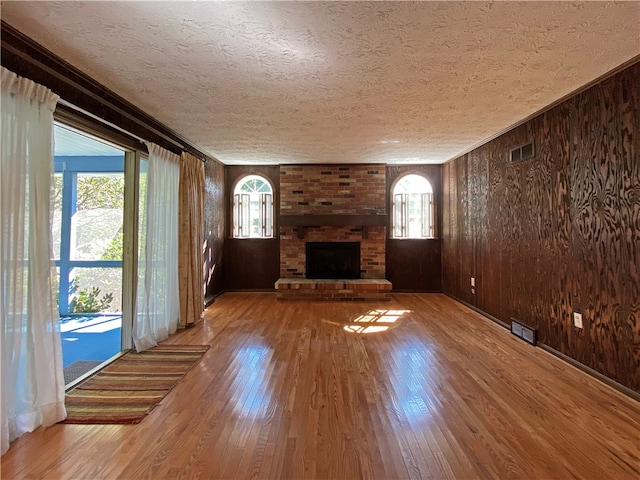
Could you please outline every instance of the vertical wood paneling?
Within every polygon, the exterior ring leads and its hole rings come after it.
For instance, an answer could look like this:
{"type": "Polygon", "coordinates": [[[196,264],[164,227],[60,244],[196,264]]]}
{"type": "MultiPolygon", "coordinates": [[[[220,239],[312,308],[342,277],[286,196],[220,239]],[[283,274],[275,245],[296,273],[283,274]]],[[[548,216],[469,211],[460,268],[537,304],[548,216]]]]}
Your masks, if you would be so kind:
{"type": "Polygon", "coordinates": [[[221,267],[225,233],[227,228],[226,219],[227,204],[225,200],[224,189],[224,166],[216,161],[207,161],[205,165],[205,193],[204,216],[204,244],[203,248],[205,292],[205,297],[215,296],[223,291],[224,287],[221,267]]]}
{"type": "Polygon", "coordinates": [[[224,280],[225,288],[229,290],[265,290],[274,289],[275,283],[279,277],[280,259],[278,231],[279,217],[279,181],[280,175],[278,166],[225,166],[225,199],[227,203],[227,228],[224,255],[224,280]],[[239,179],[250,174],[261,175],[270,181],[274,189],[275,221],[274,229],[275,235],[273,239],[237,239],[231,238],[231,225],[232,205],[231,198],[235,185],[239,179]]]}
{"type": "Polygon", "coordinates": [[[475,275],[475,253],[473,233],[473,220],[470,214],[470,207],[469,202],[475,199],[470,199],[469,190],[469,155],[464,155],[460,160],[458,167],[459,178],[458,199],[456,207],[458,211],[457,216],[458,230],[460,234],[457,253],[459,278],[457,284],[459,298],[471,305],[475,305],[475,295],[471,294],[470,278],[475,275]]]}
{"type": "Polygon", "coordinates": [[[569,148],[569,118],[571,113],[569,105],[565,103],[544,114],[540,125],[539,136],[538,161],[544,163],[548,176],[541,185],[542,211],[542,219],[539,230],[540,246],[538,252],[539,290],[541,294],[539,300],[538,324],[540,341],[561,350],[561,345],[569,345],[569,337],[573,332],[571,325],[569,264],[565,259],[570,258],[570,233],[569,148]]]}
{"type": "MultiPolygon", "coordinates": [[[[485,150],[477,150],[468,154],[469,160],[469,214],[474,253],[473,274],[475,281],[475,287],[472,292],[476,307],[480,308],[491,315],[495,315],[496,311],[495,305],[492,305],[492,300],[496,298],[492,293],[499,283],[500,274],[499,269],[493,268],[492,245],[490,231],[490,224],[492,219],[488,214],[488,210],[491,200],[491,186],[488,166],[490,157],[485,150]]],[[[467,288],[472,288],[469,280],[467,288]]]]}
{"type": "Polygon", "coordinates": [[[503,319],[510,316],[504,311],[505,301],[504,294],[505,278],[509,278],[508,272],[503,271],[503,266],[505,255],[503,244],[508,225],[504,218],[506,210],[502,205],[505,195],[506,156],[499,153],[504,151],[504,141],[500,140],[496,142],[497,154],[490,154],[487,150],[483,150],[481,164],[485,166],[487,177],[487,183],[485,215],[483,222],[485,226],[484,240],[477,242],[477,281],[476,292],[478,299],[478,308],[495,317],[503,319]]]}
{"type": "Polygon", "coordinates": [[[443,167],[446,185],[443,217],[447,222],[443,252],[443,287],[446,292],[468,303],[474,303],[468,294],[469,276],[475,270],[477,282],[475,303],[478,308],[507,323],[514,317],[538,329],[540,341],[628,387],[640,392],[640,170],[638,158],[640,122],[638,91],[640,64],[636,64],[443,167]],[[533,140],[536,152],[533,159],[515,165],[507,164],[509,150],[533,140]],[[574,310],[583,313],[584,329],[574,328],[571,317],[574,310]]]}
{"type": "Polygon", "coordinates": [[[621,363],[636,367],[626,370],[629,377],[625,384],[640,386],[640,380],[640,193],[640,139],[640,93],[638,89],[638,68],[635,75],[625,75],[621,83],[621,99],[622,111],[620,115],[621,153],[621,185],[620,208],[624,227],[623,244],[624,265],[628,265],[628,274],[624,287],[623,307],[622,312],[624,322],[622,335],[631,346],[626,357],[620,359],[621,363]]]}
{"type": "Polygon", "coordinates": [[[255,239],[236,239],[228,238],[225,244],[225,289],[230,290],[271,290],[275,288],[275,283],[280,276],[279,263],[279,238],[255,239]]]}
{"type": "MultiPolygon", "coordinates": [[[[526,281],[536,276],[528,267],[526,247],[530,228],[526,214],[526,210],[523,211],[523,203],[526,199],[525,192],[527,171],[530,167],[530,161],[515,165],[509,165],[507,172],[507,207],[509,214],[508,229],[506,234],[510,270],[509,274],[511,291],[507,298],[507,313],[509,317],[514,317],[530,323],[529,307],[530,301],[527,294],[526,281]]],[[[506,135],[511,148],[527,142],[526,126],[522,126],[506,135]]],[[[503,156],[509,152],[500,152],[503,156]]],[[[509,318],[505,318],[504,321],[509,322],[509,318]]]]}
{"type": "MultiPolygon", "coordinates": [[[[388,239],[386,245],[386,279],[392,283],[394,291],[442,292],[441,248],[444,225],[442,198],[442,165],[417,165],[415,166],[386,166],[386,186],[387,212],[391,212],[391,191],[398,178],[409,173],[415,173],[424,175],[432,185],[436,210],[436,239],[388,239]]],[[[387,231],[391,231],[390,224],[387,231]]]]}
{"type": "Polygon", "coordinates": [[[620,355],[621,330],[623,289],[625,273],[622,244],[623,228],[620,210],[620,173],[622,166],[618,143],[620,139],[616,85],[612,82],[605,82],[574,98],[571,128],[571,206],[572,228],[571,232],[572,248],[572,308],[583,313],[584,330],[580,331],[571,350],[578,360],[609,376],[615,374],[613,362],[607,357],[620,355]]]}
{"type": "Polygon", "coordinates": [[[442,292],[441,275],[441,239],[387,239],[386,246],[386,279],[392,283],[394,291],[417,292],[442,292]]]}
{"type": "MultiPolygon", "coordinates": [[[[521,316],[526,323],[533,327],[537,327],[536,312],[536,293],[540,290],[538,282],[531,279],[540,279],[537,267],[537,253],[539,245],[538,222],[541,206],[541,197],[540,182],[538,181],[540,161],[536,158],[519,164],[515,168],[522,167],[518,180],[520,193],[520,202],[514,215],[520,219],[520,232],[521,240],[518,245],[518,250],[515,257],[518,270],[511,275],[519,293],[514,296],[514,312],[517,316],[521,316]]],[[[536,118],[524,126],[523,144],[535,139],[533,135],[540,118],[536,118]]]]}
{"type": "Polygon", "coordinates": [[[455,223],[455,210],[453,207],[457,201],[456,181],[457,177],[455,172],[456,160],[443,165],[443,201],[442,229],[443,235],[442,240],[442,263],[447,267],[442,269],[442,276],[443,290],[455,294],[454,282],[458,279],[455,258],[455,247],[457,244],[457,229],[455,223]]]}

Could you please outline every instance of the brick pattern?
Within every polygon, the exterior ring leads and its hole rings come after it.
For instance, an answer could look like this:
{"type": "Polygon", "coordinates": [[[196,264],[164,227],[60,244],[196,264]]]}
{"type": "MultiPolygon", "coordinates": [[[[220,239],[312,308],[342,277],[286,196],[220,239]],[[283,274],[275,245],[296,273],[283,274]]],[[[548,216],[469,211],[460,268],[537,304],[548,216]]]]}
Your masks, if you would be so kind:
{"type": "Polygon", "coordinates": [[[385,263],[386,227],[382,226],[367,227],[368,239],[362,239],[362,228],[357,226],[341,227],[324,226],[320,227],[305,228],[305,234],[303,239],[298,238],[297,227],[280,227],[280,278],[305,278],[305,262],[306,242],[339,241],[360,242],[360,257],[361,278],[368,279],[385,279],[385,263]]]}
{"type": "MultiPolygon", "coordinates": [[[[336,165],[310,166],[282,165],[280,169],[280,215],[366,215],[386,213],[386,174],[384,166],[376,165],[336,165]]],[[[357,241],[361,243],[361,279],[385,279],[386,226],[367,226],[367,239],[362,239],[362,226],[352,225],[339,227],[331,226],[308,227],[304,229],[304,239],[298,238],[298,227],[280,227],[280,278],[305,278],[305,242],[350,241],[357,241]]]]}
{"type": "Polygon", "coordinates": [[[285,215],[316,214],[320,215],[333,214],[386,214],[385,189],[385,167],[380,165],[316,166],[292,166],[282,165],[280,169],[280,214],[285,215]]]}
{"type": "Polygon", "coordinates": [[[275,285],[277,300],[317,300],[340,301],[390,300],[392,287],[391,283],[385,280],[319,280],[297,279],[279,279],[275,285]]]}

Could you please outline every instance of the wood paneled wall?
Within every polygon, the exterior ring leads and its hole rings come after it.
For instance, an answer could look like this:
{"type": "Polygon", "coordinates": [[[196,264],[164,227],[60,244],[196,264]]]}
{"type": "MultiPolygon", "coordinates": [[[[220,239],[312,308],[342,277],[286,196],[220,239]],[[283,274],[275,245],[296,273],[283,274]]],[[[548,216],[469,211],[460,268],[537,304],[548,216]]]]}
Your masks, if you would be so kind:
{"type": "Polygon", "coordinates": [[[512,316],[539,330],[539,341],[631,389],[640,393],[640,163],[638,159],[640,133],[639,64],[635,64],[494,140],[443,166],[443,290],[508,324],[512,316]],[[530,141],[535,143],[535,158],[513,165],[508,162],[509,150],[530,141]],[[582,312],[584,329],[577,329],[572,323],[572,312],[582,312]],[[471,276],[476,278],[475,294],[470,285],[471,276]]]}
{"type": "Polygon", "coordinates": [[[275,221],[274,232],[279,232],[279,192],[280,174],[278,166],[225,166],[225,175],[226,227],[226,235],[223,266],[225,290],[273,290],[276,282],[279,277],[280,259],[279,248],[279,240],[277,235],[271,239],[235,239],[231,237],[232,213],[232,201],[233,189],[240,178],[250,174],[260,175],[268,179],[274,188],[275,221]]]}
{"type": "Polygon", "coordinates": [[[224,291],[224,281],[222,273],[222,257],[224,245],[225,234],[227,230],[227,201],[224,191],[224,165],[216,161],[205,162],[205,195],[204,218],[204,273],[206,289],[205,298],[210,298],[224,291]]]}
{"type": "MultiPolygon", "coordinates": [[[[276,238],[274,243],[270,240],[233,239],[230,234],[231,218],[231,202],[232,190],[240,177],[253,173],[265,176],[273,183],[277,193],[274,201],[276,205],[280,205],[280,176],[279,167],[237,166],[225,166],[226,235],[223,258],[224,280],[224,288],[230,290],[273,290],[275,281],[279,278],[278,264],[280,255],[280,246],[276,238]]],[[[441,238],[425,240],[386,240],[386,278],[392,282],[396,291],[442,292],[441,245],[441,238]]],[[[424,174],[432,184],[437,207],[436,216],[436,227],[438,238],[442,230],[442,165],[417,165],[415,166],[396,166],[386,167],[386,197],[383,201],[388,211],[389,191],[395,181],[399,176],[412,172],[424,174]]],[[[276,231],[281,231],[278,227],[279,209],[276,209],[276,231]]]]}
{"type": "MultiPolygon", "coordinates": [[[[399,239],[387,238],[386,249],[386,279],[392,283],[395,291],[442,292],[441,252],[442,216],[442,165],[412,165],[410,166],[386,166],[386,192],[387,212],[392,212],[391,205],[392,189],[398,178],[406,174],[415,173],[425,176],[430,182],[434,191],[434,199],[436,206],[436,239],[399,239]]],[[[388,233],[392,231],[390,215],[390,222],[387,228],[388,233]]]]}

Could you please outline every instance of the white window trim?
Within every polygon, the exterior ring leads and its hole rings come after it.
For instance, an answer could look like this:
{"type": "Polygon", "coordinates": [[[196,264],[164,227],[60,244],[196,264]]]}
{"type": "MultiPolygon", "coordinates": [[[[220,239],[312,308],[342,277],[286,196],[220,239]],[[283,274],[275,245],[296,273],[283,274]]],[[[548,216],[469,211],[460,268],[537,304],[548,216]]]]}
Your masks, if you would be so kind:
{"type": "Polygon", "coordinates": [[[399,177],[394,183],[391,190],[391,238],[396,239],[431,239],[436,238],[435,223],[435,203],[432,184],[427,177],[419,173],[412,172],[399,177]],[[422,177],[428,184],[431,190],[430,192],[418,192],[396,193],[398,183],[403,179],[410,175],[416,175],[422,177]],[[410,236],[409,222],[411,218],[410,214],[411,200],[411,195],[420,195],[419,208],[419,213],[415,216],[421,219],[420,226],[421,232],[421,236],[410,236]]]}
{"type": "Polygon", "coordinates": [[[232,238],[245,239],[274,238],[274,208],[273,197],[274,187],[268,179],[260,175],[253,174],[244,176],[238,180],[234,188],[232,207],[232,238]],[[257,178],[269,185],[270,193],[255,192],[251,193],[244,193],[238,190],[248,181],[257,178]],[[258,196],[257,202],[258,202],[257,216],[252,217],[251,204],[253,194],[258,196]],[[251,223],[256,220],[258,221],[258,230],[261,235],[252,235],[252,228],[251,223]]]}

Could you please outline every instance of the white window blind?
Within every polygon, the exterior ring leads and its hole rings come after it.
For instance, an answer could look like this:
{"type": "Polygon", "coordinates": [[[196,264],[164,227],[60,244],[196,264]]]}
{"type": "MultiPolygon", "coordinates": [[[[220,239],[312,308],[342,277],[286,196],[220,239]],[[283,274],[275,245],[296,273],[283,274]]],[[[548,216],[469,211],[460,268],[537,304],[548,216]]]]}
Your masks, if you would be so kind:
{"type": "Polygon", "coordinates": [[[261,216],[260,223],[262,227],[262,237],[273,237],[273,196],[270,194],[261,194],[261,216]]]}
{"type": "Polygon", "coordinates": [[[394,194],[393,216],[394,214],[393,224],[394,237],[402,238],[406,236],[406,222],[408,215],[407,209],[408,203],[408,194],[394,194]]]}
{"type": "Polygon", "coordinates": [[[433,210],[433,193],[422,193],[421,196],[421,215],[422,219],[421,224],[422,229],[421,233],[422,237],[434,237],[433,210]]]}

